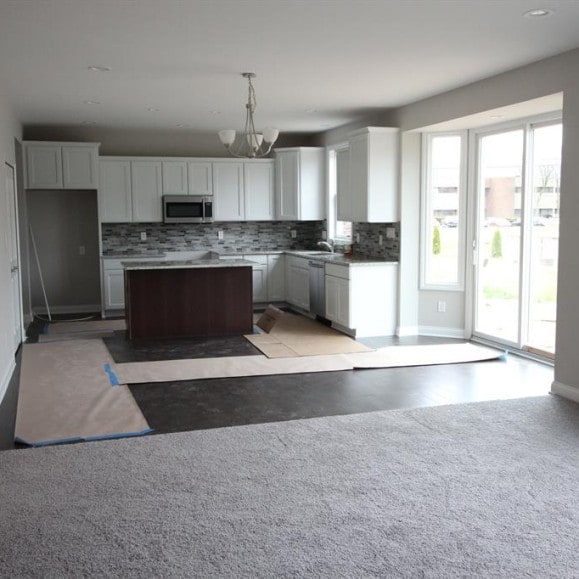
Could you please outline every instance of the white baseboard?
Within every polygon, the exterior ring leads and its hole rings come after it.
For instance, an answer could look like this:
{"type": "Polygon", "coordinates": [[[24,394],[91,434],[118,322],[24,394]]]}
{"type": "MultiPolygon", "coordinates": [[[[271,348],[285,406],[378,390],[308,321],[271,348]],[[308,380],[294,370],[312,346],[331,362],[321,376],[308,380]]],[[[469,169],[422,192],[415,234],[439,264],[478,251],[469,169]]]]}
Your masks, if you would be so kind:
{"type": "Polygon", "coordinates": [[[418,326],[418,334],[423,336],[442,337],[460,339],[464,339],[467,337],[464,328],[439,327],[435,326],[418,326]]]}
{"type": "MultiPolygon", "coordinates": [[[[101,304],[85,304],[83,305],[61,306],[54,306],[50,308],[51,313],[56,314],[64,314],[87,313],[101,313],[101,304]]],[[[37,306],[33,308],[33,313],[36,314],[47,315],[47,311],[46,307],[37,306]]]]}
{"type": "Polygon", "coordinates": [[[16,366],[14,358],[9,365],[2,378],[0,381],[0,405],[2,402],[4,397],[16,366]]]}
{"type": "Polygon", "coordinates": [[[571,386],[555,381],[553,381],[551,387],[551,393],[555,394],[573,401],[579,403],[579,388],[571,386]]]}
{"type": "Polygon", "coordinates": [[[417,326],[398,326],[396,329],[396,335],[399,337],[413,336],[417,336],[419,333],[419,327],[417,326]]]}

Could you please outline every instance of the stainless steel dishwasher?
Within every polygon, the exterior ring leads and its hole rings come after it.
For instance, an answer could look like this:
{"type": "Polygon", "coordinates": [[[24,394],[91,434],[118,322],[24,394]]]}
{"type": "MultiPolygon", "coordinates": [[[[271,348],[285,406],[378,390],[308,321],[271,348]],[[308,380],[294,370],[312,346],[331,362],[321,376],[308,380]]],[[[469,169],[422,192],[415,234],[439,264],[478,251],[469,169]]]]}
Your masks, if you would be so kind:
{"type": "Polygon", "coordinates": [[[323,262],[313,261],[309,261],[309,272],[310,308],[310,313],[316,314],[325,318],[325,267],[323,262]]]}

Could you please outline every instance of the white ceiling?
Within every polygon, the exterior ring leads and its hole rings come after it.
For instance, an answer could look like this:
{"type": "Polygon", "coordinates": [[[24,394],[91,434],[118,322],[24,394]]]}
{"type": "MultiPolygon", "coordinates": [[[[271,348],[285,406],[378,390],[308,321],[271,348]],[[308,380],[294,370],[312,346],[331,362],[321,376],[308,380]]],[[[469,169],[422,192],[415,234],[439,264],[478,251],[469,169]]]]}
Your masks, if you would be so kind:
{"type": "Polygon", "coordinates": [[[248,85],[239,73],[255,71],[257,99],[256,126],[274,126],[285,132],[320,132],[386,109],[397,107],[579,46],[579,0],[278,0],[0,0],[0,89],[25,125],[76,125],[95,121],[99,127],[170,129],[184,123],[183,130],[213,131],[222,128],[241,128],[248,85]],[[523,18],[524,11],[539,7],[555,10],[551,17],[536,19],[523,18]],[[90,65],[111,67],[111,72],[90,72],[90,65]]]}

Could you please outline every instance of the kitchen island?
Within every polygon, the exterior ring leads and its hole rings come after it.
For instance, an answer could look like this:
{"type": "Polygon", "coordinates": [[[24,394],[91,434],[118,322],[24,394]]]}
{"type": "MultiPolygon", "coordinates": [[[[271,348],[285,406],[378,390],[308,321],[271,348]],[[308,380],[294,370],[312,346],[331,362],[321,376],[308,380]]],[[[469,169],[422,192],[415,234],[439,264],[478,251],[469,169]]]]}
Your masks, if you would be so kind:
{"type": "Polygon", "coordinates": [[[210,259],[187,261],[158,261],[130,262],[123,264],[125,272],[125,303],[128,335],[129,339],[152,338],[204,337],[239,335],[251,333],[253,328],[252,262],[247,260],[210,259]]]}

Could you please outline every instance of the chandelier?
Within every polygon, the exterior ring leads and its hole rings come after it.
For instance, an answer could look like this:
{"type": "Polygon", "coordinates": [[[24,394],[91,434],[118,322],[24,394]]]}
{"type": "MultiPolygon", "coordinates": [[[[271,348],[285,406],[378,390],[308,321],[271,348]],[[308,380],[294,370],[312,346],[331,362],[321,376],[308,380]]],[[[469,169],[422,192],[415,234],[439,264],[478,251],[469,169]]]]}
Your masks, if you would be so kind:
{"type": "Polygon", "coordinates": [[[219,139],[232,156],[239,157],[251,158],[264,157],[269,153],[279,134],[278,130],[270,127],[266,128],[260,133],[256,132],[254,124],[254,115],[256,107],[256,100],[255,91],[252,80],[257,74],[250,72],[246,72],[241,75],[248,80],[248,100],[246,106],[246,118],[244,131],[242,137],[236,145],[236,131],[232,129],[222,130],[218,133],[219,139]]]}

